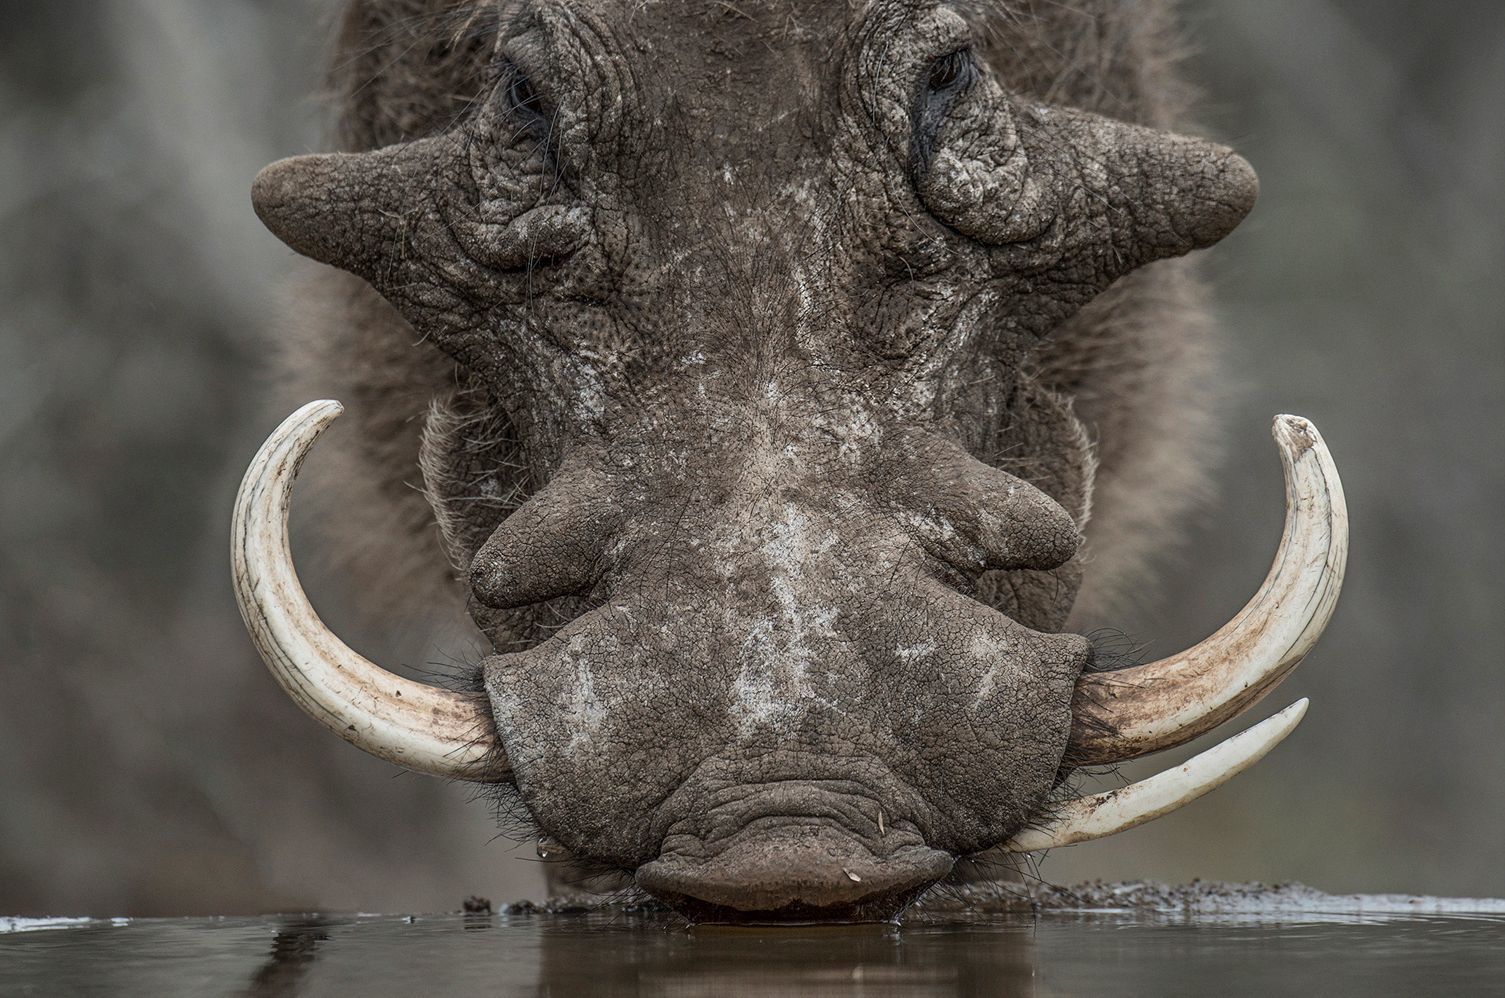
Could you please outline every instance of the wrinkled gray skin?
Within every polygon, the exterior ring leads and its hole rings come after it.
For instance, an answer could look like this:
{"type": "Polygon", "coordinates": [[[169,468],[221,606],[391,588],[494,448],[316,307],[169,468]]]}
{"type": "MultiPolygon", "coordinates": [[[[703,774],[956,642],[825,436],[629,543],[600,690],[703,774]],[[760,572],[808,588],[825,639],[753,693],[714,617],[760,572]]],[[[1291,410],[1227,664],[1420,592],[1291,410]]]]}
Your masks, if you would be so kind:
{"type": "MultiPolygon", "coordinates": [[[[999,843],[1040,814],[1068,761],[1071,690],[1093,653],[1084,637],[1061,633],[1082,577],[1081,543],[1098,457],[1070,386],[1044,376],[1062,328],[1112,329],[1076,313],[1135,267],[1211,244],[1233,228],[1254,201],[1253,173],[1227,150],[1041,102],[1005,63],[1040,46],[1031,15],[924,3],[602,2],[441,5],[428,16],[434,93],[460,94],[369,154],[293,160],[259,177],[254,200],[267,224],[296,250],[359,275],[398,311],[459,385],[429,414],[422,442],[423,476],[452,560],[467,567],[471,614],[499,650],[479,670],[522,799],[538,827],[589,866],[629,872],[646,889],[700,918],[888,918],[967,856],[999,843]]],[[[414,31],[413,10],[373,1],[351,9],[345,43],[414,31]]],[[[1129,299],[1117,306],[1128,323],[1148,313],[1129,299]]]]}

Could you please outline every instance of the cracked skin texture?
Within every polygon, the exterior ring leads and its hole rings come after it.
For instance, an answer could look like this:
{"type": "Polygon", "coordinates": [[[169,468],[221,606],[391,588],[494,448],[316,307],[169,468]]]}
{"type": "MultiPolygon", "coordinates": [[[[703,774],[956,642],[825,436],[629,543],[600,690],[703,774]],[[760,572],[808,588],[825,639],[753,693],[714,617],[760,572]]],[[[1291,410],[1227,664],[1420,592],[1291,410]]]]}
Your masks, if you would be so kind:
{"type": "Polygon", "coordinates": [[[697,917],[889,917],[967,856],[1006,840],[1046,804],[1067,747],[1072,686],[1092,655],[1085,638],[1061,632],[1083,575],[1080,547],[1099,459],[1070,393],[1040,376],[1054,334],[1135,268],[1213,244],[1253,206],[1254,173],[1228,149],[1021,94],[989,56],[1004,30],[985,6],[878,3],[622,3],[443,6],[432,17],[452,38],[443,68],[478,96],[434,127],[372,151],[286,159],[258,176],[253,202],[269,228],[296,250],[361,277],[455,370],[460,390],[438,404],[422,443],[425,480],[452,559],[467,569],[471,613],[497,649],[479,675],[531,818],[583,862],[624,872],[697,917]]]}

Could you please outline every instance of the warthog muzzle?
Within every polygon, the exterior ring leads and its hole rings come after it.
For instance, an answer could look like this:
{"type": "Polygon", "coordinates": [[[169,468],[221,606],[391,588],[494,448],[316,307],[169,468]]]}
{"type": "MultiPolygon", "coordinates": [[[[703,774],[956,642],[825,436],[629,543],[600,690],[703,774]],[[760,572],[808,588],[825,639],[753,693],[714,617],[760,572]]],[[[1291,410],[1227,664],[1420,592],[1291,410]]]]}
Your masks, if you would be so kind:
{"type": "MultiPolygon", "coordinates": [[[[605,725],[618,698],[654,696],[651,684],[599,687],[585,700],[574,683],[575,703],[533,699],[526,684],[492,674],[492,701],[512,704],[507,718],[496,718],[485,696],[448,691],[400,678],[357,654],[322,624],[301,588],[291,562],[286,526],[294,476],[315,439],[342,411],[338,402],[322,401],[304,406],[275,431],[252,462],[237,497],[232,554],[237,601],[258,650],[284,690],[313,718],[350,743],[408,769],[466,781],[503,782],[515,777],[498,725],[548,734],[543,745],[519,746],[545,777],[537,795],[569,794],[568,761],[597,781],[596,768],[669,773],[669,796],[646,841],[618,840],[609,808],[587,823],[609,857],[636,870],[640,885],[700,917],[887,918],[948,872],[957,853],[933,847],[924,827],[939,820],[934,806],[873,762],[878,752],[857,752],[855,762],[814,776],[774,743],[737,773],[713,751],[685,751],[704,736],[686,724],[654,731],[657,759],[612,758],[613,738],[570,740],[570,725],[605,725]],[[698,759],[687,774],[676,769],[683,759],[698,759]]],[[[1317,430],[1299,417],[1281,416],[1274,427],[1287,478],[1287,525],[1269,576],[1243,610],[1204,642],[1168,658],[1111,672],[1081,672],[1071,703],[1074,719],[1064,759],[1078,765],[1104,765],[1175,747],[1242,713],[1271,691],[1310,652],[1334,610],[1346,560],[1347,524],[1341,484],[1317,430]]],[[[1107,836],[1161,816],[1207,793],[1257,761],[1294,728],[1307,708],[1305,699],[1175,768],[1120,790],[1059,803],[995,847],[1008,853],[1041,850],[1107,836]]],[[[799,731],[818,748],[822,733],[848,746],[864,744],[865,732],[842,732],[861,697],[827,710],[799,731]]],[[[546,644],[521,655],[517,675],[575,670],[592,660],[546,644]]],[[[671,683],[664,683],[665,706],[676,702],[671,683]]],[[[705,715],[724,723],[726,711],[707,708],[705,715]]],[[[893,731],[870,714],[864,725],[893,731]]],[[[984,728],[972,750],[990,742],[984,728]]],[[[882,704],[887,713],[901,712],[902,704],[882,704]]]]}

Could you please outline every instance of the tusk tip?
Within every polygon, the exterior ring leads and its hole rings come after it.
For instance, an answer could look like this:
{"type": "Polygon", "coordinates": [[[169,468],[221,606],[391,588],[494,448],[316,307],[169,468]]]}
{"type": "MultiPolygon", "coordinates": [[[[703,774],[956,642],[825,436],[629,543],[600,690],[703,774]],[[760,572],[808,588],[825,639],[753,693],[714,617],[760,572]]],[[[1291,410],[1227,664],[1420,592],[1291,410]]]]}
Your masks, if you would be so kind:
{"type": "Polygon", "coordinates": [[[1245,731],[1268,731],[1272,733],[1273,744],[1283,739],[1301,723],[1307,712],[1310,703],[1309,698],[1302,697],[1288,706],[1248,729],[1245,731]]]}
{"type": "Polygon", "coordinates": [[[1287,731],[1293,730],[1305,717],[1310,703],[1309,698],[1304,697],[1299,699],[1281,711],[1272,716],[1271,720],[1281,719],[1283,723],[1271,727],[1280,727],[1287,731]]]}
{"type": "Polygon", "coordinates": [[[1272,435],[1279,446],[1296,457],[1314,447],[1321,445],[1322,439],[1312,422],[1302,417],[1288,414],[1282,414],[1275,417],[1272,428],[1272,435]]]}
{"type": "Polygon", "coordinates": [[[322,424],[327,424],[340,416],[345,411],[345,407],[340,401],[333,399],[322,399],[309,402],[301,407],[294,413],[292,418],[301,421],[312,421],[316,420],[322,424]]]}
{"type": "Polygon", "coordinates": [[[273,438],[294,439],[301,441],[300,446],[306,450],[345,410],[342,402],[332,399],[321,399],[306,403],[288,416],[274,434],[273,438]]]}

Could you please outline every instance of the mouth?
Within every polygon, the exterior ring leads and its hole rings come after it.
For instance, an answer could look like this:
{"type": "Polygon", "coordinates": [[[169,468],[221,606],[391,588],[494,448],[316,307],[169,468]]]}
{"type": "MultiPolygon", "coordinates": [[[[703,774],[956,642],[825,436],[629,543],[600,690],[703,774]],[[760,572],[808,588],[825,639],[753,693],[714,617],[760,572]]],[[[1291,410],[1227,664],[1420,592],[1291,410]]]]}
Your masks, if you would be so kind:
{"type": "Polygon", "coordinates": [[[704,844],[681,837],[666,843],[663,855],[637,870],[638,885],[696,922],[743,924],[891,921],[952,868],[956,857],[929,846],[911,829],[891,829],[879,848],[843,828],[812,819],[766,819],[753,823],[704,854],[704,844]]]}
{"type": "Polygon", "coordinates": [[[866,762],[801,759],[795,754],[781,753],[785,768],[761,783],[726,780],[727,768],[714,763],[702,767],[665,805],[681,816],[666,828],[656,857],[636,870],[636,883],[695,922],[746,924],[828,921],[855,922],[892,920],[952,868],[956,856],[927,842],[924,803],[874,759],[866,762]],[[803,761],[803,774],[787,766],[803,761]]]}

